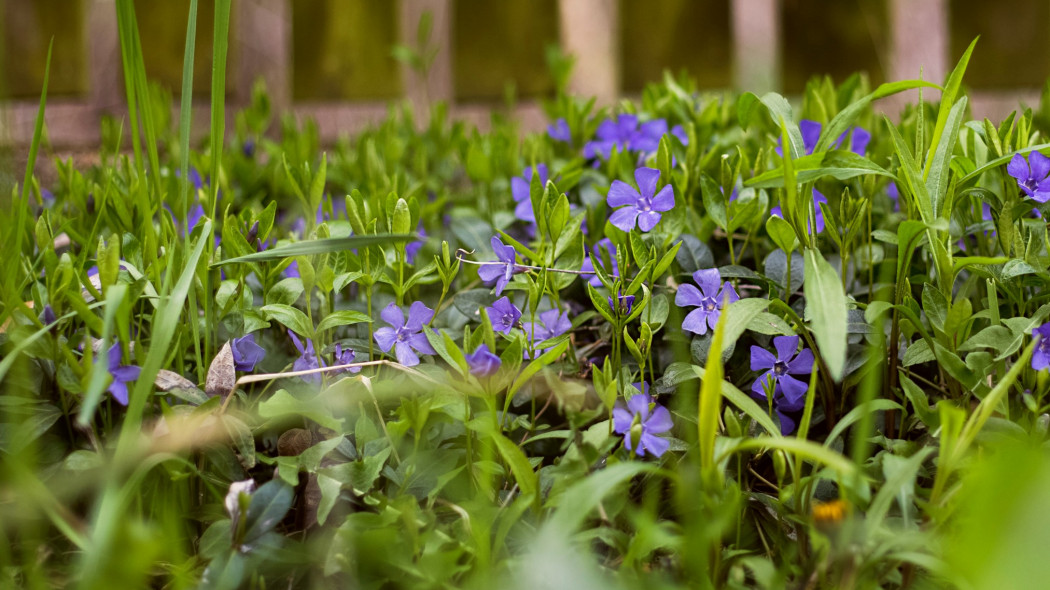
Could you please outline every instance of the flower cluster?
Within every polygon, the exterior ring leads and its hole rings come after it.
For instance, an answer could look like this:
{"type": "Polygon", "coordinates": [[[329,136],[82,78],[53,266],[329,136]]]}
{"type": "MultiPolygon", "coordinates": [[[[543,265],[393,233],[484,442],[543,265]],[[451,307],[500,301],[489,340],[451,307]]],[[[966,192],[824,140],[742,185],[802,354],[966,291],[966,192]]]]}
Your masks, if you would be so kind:
{"type": "MultiPolygon", "coordinates": [[[[646,153],[654,152],[658,149],[660,140],[668,133],[668,125],[665,119],[656,119],[640,124],[637,116],[629,114],[621,114],[615,120],[607,119],[600,124],[596,131],[596,139],[584,144],[584,157],[588,159],[599,157],[608,158],[614,149],[646,153]]],[[[689,139],[681,126],[676,126],[669,131],[685,145],[689,139]]]]}

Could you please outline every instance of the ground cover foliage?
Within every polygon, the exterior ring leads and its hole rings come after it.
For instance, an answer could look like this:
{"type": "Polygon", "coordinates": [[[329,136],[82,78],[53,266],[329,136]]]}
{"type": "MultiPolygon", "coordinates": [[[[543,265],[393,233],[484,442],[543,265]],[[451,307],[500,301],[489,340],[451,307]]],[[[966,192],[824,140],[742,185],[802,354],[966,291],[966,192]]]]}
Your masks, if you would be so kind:
{"type": "MultiPolygon", "coordinates": [[[[498,112],[486,133],[450,120],[440,103],[419,114],[399,105],[374,129],[322,150],[315,125],[272,112],[262,87],[228,127],[222,106],[229,2],[216,2],[211,135],[192,147],[188,107],[171,121],[171,98],[145,81],[131,2],[118,1],[131,136],[129,147],[116,120],[105,124],[100,165],[85,170],[57,160],[58,182],[44,187],[30,174],[13,190],[3,225],[0,337],[0,579],[4,587],[523,587],[929,588],[1028,587],[1043,576],[1050,466],[1045,451],[1050,354],[1047,227],[1049,102],[996,122],[970,119],[962,80],[973,45],[945,82],[901,81],[870,89],[864,77],[813,80],[795,106],[779,95],[708,96],[670,75],[635,100],[604,108],[562,92],[544,104],[552,124],[545,134],[525,134],[498,112]],[[898,118],[876,115],[871,103],[910,88],[940,98],[906,105],[898,118]]],[[[563,61],[555,70],[562,90],[568,71],[563,61]]]]}

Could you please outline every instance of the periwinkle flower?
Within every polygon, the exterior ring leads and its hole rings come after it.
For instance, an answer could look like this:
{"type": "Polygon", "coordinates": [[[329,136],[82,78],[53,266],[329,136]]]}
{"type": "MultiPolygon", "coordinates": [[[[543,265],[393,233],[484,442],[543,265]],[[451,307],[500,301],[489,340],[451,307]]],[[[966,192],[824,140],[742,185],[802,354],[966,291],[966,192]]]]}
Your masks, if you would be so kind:
{"type": "Polygon", "coordinates": [[[893,203],[893,212],[900,212],[899,189],[895,182],[891,181],[886,188],[886,193],[888,197],[893,203]]]}
{"type": "Polygon", "coordinates": [[[505,296],[494,302],[494,304],[486,309],[489,318],[492,324],[493,330],[505,334],[509,334],[518,323],[523,313],[505,296]]]}
{"type": "Polygon", "coordinates": [[[538,174],[541,184],[546,185],[549,179],[549,172],[546,164],[538,164],[534,167],[528,167],[524,169],[522,176],[511,178],[511,190],[513,199],[517,204],[515,208],[515,215],[517,219],[534,224],[536,220],[530,196],[531,182],[534,173],[538,174]]]}
{"type": "MultiPolygon", "coordinates": [[[[616,120],[608,119],[602,122],[596,131],[596,139],[584,145],[584,158],[591,159],[598,157],[609,158],[614,148],[624,151],[632,151],[646,153],[657,151],[662,136],[668,133],[668,125],[665,119],[655,119],[639,125],[637,116],[629,114],[620,114],[616,120]]],[[[688,137],[679,125],[670,131],[684,144],[688,144],[688,137]]]]}
{"type": "Polygon", "coordinates": [[[688,313],[682,323],[682,329],[691,332],[702,335],[706,333],[708,328],[715,329],[724,305],[738,301],[739,297],[731,284],[722,282],[719,271],[714,268],[699,270],[693,273],[693,277],[699,288],[687,283],[682,284],[677,291],[675,298],[675,304],[680,307],[698,307],[688,313]]]}
{"type": "MultiPolygon", "coordinates": [[[[301,356],[293,362],[293,371],[303,371],[317,369],[324,366],[316,354],[312,340],[305,338],[305,345],[294,332],[289,331],[288,333],[301,356]]],[[[322,380],[319,372],[302,376],[303,380],[313,383],[318,383],[322,380]]]]}
{"type": "Polygon", "coordinates": [[[609,306],[619,315],[623,317],[627,317],[631,314],[635,300],[635,296],[631,295],[623,295],[621,292],[614,301],[611,296],[607,298],[609,306]]]}
{"type": "MultiPolygon", "coordinates": [[[[356,356],[356,354],[354,350],[347,348],[345,349],[337,342],[334,347],[334,357],[335,365],[346,365],[354,363],[356,356]]],[[[359,367],[350,367],[348,368],[340,369],[333,371],[333,374],[346,373],[344,372],[358,373],[362,369],[359,367]]]]}
{"type": "MultiPolygon", "coordinates": [[[[571,322],[568,317],[568,312],[560,312],[555,308],[538,314],[539,322],[528,322],[523,325],[530,342],[534,345],[547,340],[560,336],[569,330],[572,326],[571,322]]],[[[536,352],[539,353],[546,352],[549,348],[536,352]]]]}
{"type": "Polygon", "coordinates": [[[1031,359],[1031,366],[1033,370],[1040,371],[1050,367],[1050,323],[1046,323],[1033,330],[1033,336],[1037,338],[1037,343],[1031,359]]]}
{"type": "Polygon", "coordinates": [[[611,273],[618,276],[617,250],[615,246],[609,238],[604,238],[595,243],[591,250],[591,253],[585,257],[581,266],[581,273],[589,273],[590,275],[587,279],[590,284],[595,287],[601,287],[602,283],[595,273],[594,257],[603,261],[603,250],[611,263],[611,273]]]}
{"type": "Polygon", "coordinates": [[[807,384],[791,376],[811,374],[815,356],[809,348],[798,351],[799,336],[779,336],[772,339],[776,355],[758,346],[751,346],[751,370],[766,370],[753,384],[752,391],[761,397],[765,398],[767,385],[775,386],[776,390],[783,392],[788,402],[793,404],[804,397],[808,388],[807,384]]]}
{"type": "MultiPolygon", "coordinates": [[[[831,146],[835,149],[839,149],[848,136],[850,136],[850,150],[858,155],[863,156],[872,135],[866,130],[859,127],[851,127],[842,133],[831,146]]],[[[819,140],[822,124],[815,121],[803,119],[799,123],[799,127],[806,156],[813,153],[819,140]]],[[[783,156],[782,139],[778,139],[777,155],[783,156]]]]}
{"type": "Polygon", "coordinates": [[[613,182],[608,192],[607,202],[610,207],[620,207],[611,216],[609,220],[614,226],[625,232],[630,232],[637,225],[642,232],[650,232],[661,219],[661,213],[669,211],[674,207],[674,195],[672,186],[668,183],[658,193],[656,189],[661,173],[654,168],[642,167],[634,171],[638,190],[619,180],[613,182]]]}
{"type": "Polygon", "coordinates": [[[427,235],[421,223],[420,222],[417,233],[420,239],[418,240],[407,243],[405,247],[405,259],[408,264],[414,264],[419,252],[421,251],[426,242],[427,235]]]}
{"type": "Polygon", "coordinates": [[[499,369],[501,365],[501,359],[489,350],[487,344],[481,344],[473,353],[465,355],[466,360],[471,374],[477,377],[487,377],[495,374],[499,369]]]}
{"type": "Polygon", "coordinates": [[[45,325],[53,324],[57,321],[57,317],[53,309],[50,304],[46,304],[43,309],[39,316],[39,320],[45,325]]]}
{"type": "MultiPolygon", "coordinates": [[[[808,228],[811,235],[815,226],[817,235],[825,230],[825,221],[822,210],[820,206],[821,203],[828,204],[827,198],[814,188],[813,190],[814,208],[814,219],[813,224],[808,228]]],[[[770,216],[783,217],[782,208],[778,205],[770,209],[770,216]]]]}
{"type": "Polygon", "coordinates": [[[1021,154],[1015,154],[1007,166],[1007,170],[1010,176],[1016,179],[1019,186],[1029,197],[1038,202],[1044,203],[1050,200],[1050,165],[1050,158],[1034,150],[1029,156],[1027,162],[1021,154]]]}
{"type": "Polygon", "coordinates": [[[667,432],[674,426],[667,408],[654,403],[649,395],[641,393],[632,396],[625,405],[618,403],[613,410],[613,423],[614,431],[624,436],[624,447],[639,456],[647,452],[656,457],[661,457],[669,448],[670,442],[666,437],[657,436],[667,432]]]}
{"type": "Polygon", "coordinates": [[[571,131],[567,122],[564,118],[560,118],[548,126],[547,129],[548,136],[553,140],[566,143],[571,143],[571,131]]]}
{"type": "Polygon", "coordinates": [[[418,300],[409,307],[407,322],[402,310],[394,303],[390,303],[381,313],[381,318],[391,327],[381,327],[375,331],[374,337],[381,350],[388,352],[394,347],[396,357],[399,363],[405,366],[413,366],[418,365],[420,361],[417,353],[432,355],[437,353],[422,332],[424,324],[430,322],[434,315],[434,311],[418,300]]]}
{"type": "Polygon", "coordinates": [[[497,261],[484,264],[478,271],[480,278],[486,282],[496,281],[495,295],[500,295],[518,268],[516,264],[516,253],[513,246],[505,245],[497,235],[491,238],[491,245],[497,257],[497,261]]]}
{"type": "Polygon", "coordinates": [[[255,342],[255,334],[249,334],[242,337],[233,339],[231,343],[231,348],[236,371],[249,372],[253,371],[257,363],[261,361],[265,356],[265,350],[255,342]]]}
{"type": "Polygon", "coordinates": [[[871,138],[871,133],[860,127],[852,127],[841,134],[833,145],[838,150],[845,140],[848,134],[850,134],[850,151],[862,156],[864,155],[871,138]]]}
{"type": "Polygon", "coordinates": [[[141,368],[137,366],[122,364],[122,350],[118,341],[108,349],[108,371],[113,380],[107,390],[120,405],[127,406],[129,401],[128,383],[135,380],[140,376],[141,368]]]}

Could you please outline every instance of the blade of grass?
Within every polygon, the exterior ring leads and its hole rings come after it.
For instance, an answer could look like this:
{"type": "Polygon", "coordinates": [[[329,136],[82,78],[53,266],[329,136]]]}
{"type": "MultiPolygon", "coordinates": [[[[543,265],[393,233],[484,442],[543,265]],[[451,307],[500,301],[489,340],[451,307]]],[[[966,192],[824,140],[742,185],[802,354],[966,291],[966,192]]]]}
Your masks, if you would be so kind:
{"type": "Polygon", "coordinates": [[[363,236],[352,236],[340,238],[328,238],[306,241],[290,244],[251,254],[214,262],[211,267],[217,267],[233,263],[278,260],[294,256],[301,256],[342,251],[374,245],[395,243],[420,239],[416,235],[406,234],[378,234],[363,236]]]}
{"type": "MultiPolygon", "coordinates": [[[[37,156],[43,132],[45,110],[49,78],[50,66],[54,39],[52,38],[49,44],[39,106],[30,147],[22,189],[22,200],[17,206],[16,222],[14,235],[16,242],[15,253],[21,253],[23,246],[23,236],[30,236],[30,232],[22,231],[25,223],[25,215],[28,208],[33,175],[37,156]]],[[[11,257],[17,263],[18,257],[11,257]]]]}

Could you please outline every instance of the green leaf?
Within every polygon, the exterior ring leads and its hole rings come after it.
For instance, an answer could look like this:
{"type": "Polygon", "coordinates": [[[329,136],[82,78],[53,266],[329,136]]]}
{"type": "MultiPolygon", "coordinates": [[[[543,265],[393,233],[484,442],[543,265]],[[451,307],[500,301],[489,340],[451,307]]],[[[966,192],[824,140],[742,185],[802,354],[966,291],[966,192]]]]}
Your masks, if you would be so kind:
{"type": "MultiPolygon", "coordinates": [[[[957,101],[950,111],[944,124],[943,134],[935,130],[933,139],[940,141],[930,147],[933,152],[933,156],[927,159],[925,173],[927,191],[931,199],[934,213],[939,217],[948,217],[951,200],[946,194],[950,172],[951,159],[955,149],[961,123],[968,99],[964,96],[957,101]]],[[[945,102],[940,109],[943,115],[945,102]]],[[[938,125],[942,124],[939,116],[938,125]]]]}
{"type": "MultiPolygon", "coordinates": [[[[949,76],[944,86],[938,111],[938,116],[930,142],[930,146],[940,146],[942,133],[950,126],[949,120],[957,106],[956,97],[961,87],[963,76],[968,65],[973,50],[977,41],[976,37],[970,44],[949,76]],[[948,105],[952,105],[949,111],[948,105]]],[[[924,179],[930,179],[935,158],[928,158],[923,174],[924,179]]],[[[954,146],[954,139],[951,144],[954,146]]]]}
{"type": "Polygon", "coordinates": [[[332,416],[331,411],[322,405],[317,400],[307,401],[298,399],[285,390],[282,389],[273,394],[270,398],[259,403],[258,410],[259,416],[267,420],[287,416],[299,417],[311,420],[324,427],[333,430],[340,431],[341,421],[336,419],[332,416]]]}
{"type": "Polygon", "coordinates": [[[303,312],[298,309],[288,305],[278,304],[272,304],[261,307],[260,311],[264,313],[267,319],[276,321],[303,338],[314,339],[314,330],[308,317],[303,312]]]}
{"type": "Polygon", "coordinates": [[[525,453],[514,443],[498,432],[489,433],[504,460],[510,468],[523,496],[531,498],[535,498],[539,488],[538,475],[534,472],[525,453]]]}
{"type": "MultiPolygon", "coordinates": [[[[796,182],[801,183],[812,182],[827,176],[843,181],[860,176],[875,175],[893,178],[894,175],[863,156],[844,150],[833,150],[822,155],[818,153],[803,157],[795,161],[796,169],[796,182]]],[[[763,173],[745,182],[746,186],[756,188],[784,188],[784,175],[782,167],[763,173]]]]}
{"type": "Polygon", "coordinates": [[[418,240],[418,236],[407,234],[375,234],[377,235],[353,236],[337,238],[328,238],[292,243],[244,256],[232,258],[216,262],[211,264],[212,268],[234,263],[273,260],[281,260],[289,257],[310,255],[344,251],[379,244],[387,245],[394,243],[418,240]]]}
{"type": "Polygon", "coordinates": [[[604,497],[637,475],[644,473],[659,473],[659,469],[654,465],[637,461],[632,461],[611,465],[601,470],[588,475],[572,485],[560,495],[556,496],[557,507],[551,515],[545,526],[553,537],[570,538],[584,522],[590,513],[595,510],[604,497]]]}
{"type": "Polygon", "coordinates": [[[327,330],[339,326],[352,325],[360,323],[367,323],[371,321],[371,317],[362,312],[350,310],[340,310],[330,314],[321,321],[316,330],[317,333],[322,333],[327,330]]]}
{"type": "MultiPolygon", "coordinates": [[[[723,397],[742,411],[767,431],[773,437],[782,435],[779,427],[770,416],[767,410],[758,405],[751,397],[744,393],[730,382],[725,381],[721,388],[723,397]]],[[[703,379],[704,371],[701,367],[693,365],[692,370],[695,376],[703,379]]],[[[671,373],[670,367],[667,373],[671,373]]],[[[684,372],[680,373],[684,376],[684,372]]]]}
{"type": "Polygon", "coordinates": [[[264,484],[253,493],[246,515],[246,528],[244,543],[249,544],[277,526],[287,513],[291,506],[294,494],[293,489],[279,480],[275,479],[264,484]]]}
{"type": "MultiPolygon", "coordinates": [[[[825,465],[837,471],[845,478],[852,477],[856,471],[855,465],[844,456],[814,442],[793,437],[758,437],[744,440],[724,451],[724,455],[728,456],[737,452],[763,449],[767,450],[771,449],[780,450],[796,455],[801,458],[825,465]]],[[[723,457],[719,457],[720,463],[723,457]]]]}
{"type": "Polygon", "coordinates": [[[836,382],[842,379],[845,366],[847,347],[847,299],[839,275],[815,248],[806,248],[805,253],[805,277],[804,292],[812,320],[811,328],[821,355],[832,377],[836,382]]]}

